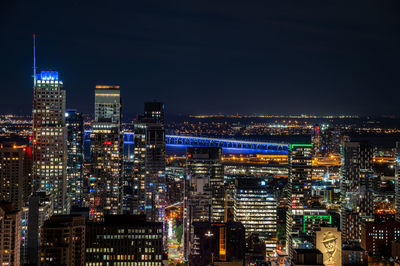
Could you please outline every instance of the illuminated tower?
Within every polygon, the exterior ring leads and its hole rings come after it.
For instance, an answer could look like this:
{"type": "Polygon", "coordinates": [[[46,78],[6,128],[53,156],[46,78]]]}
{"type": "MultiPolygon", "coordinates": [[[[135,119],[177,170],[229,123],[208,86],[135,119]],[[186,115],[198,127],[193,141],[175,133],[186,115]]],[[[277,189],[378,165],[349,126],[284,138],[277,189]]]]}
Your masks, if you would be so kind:
{"type": "Polygon", "coordinates": [[[120,206],[121,196],[122,156],[123,158],[122,147],[123,137],[121,133],[121,109],[120,86],[96,86],[95,93],[95,121],[92,126],[92,131],[90,137],[90,169],[89,185],[90,213],[89,218],[100,222],[106,214],[120,214],[122,206],[120,206]]]}
{"type": "Polygon", "coordinates": [[[373,148],[371,144],[366,142],[344,142],[342,146],[341,182],[340,188],[342,201],[341,212],[341,224],[342,238],[344,242],[361,240],[361,223],[362,221],[370,218],[373,214],[374,205],[373,198],[373,180],[374,176],[373,163],[373,148]]]}
{"type": "Polygon", "coordinates": [[[291,144],[289,152],[289,167],[288,194],[288,208],[286,220],[286,231],[287,235],[286,248],[290,258],[291,258],[293,249],[293,237],[303,230],[303,223],[304,209],[310,208],[311,200],[312,165],[312,144],[291,144]]]}
{"type": "Polygon", "coordinates": [[[148,221],[163,222],[164,217],[166,192],[165,191],[165,154],[166,150],[164,120],[164,104],[160,102],[146,102],[144,115],[139,118],[139,122],[135,126],[134,162],[135,180],[135,189],[139,189],[139,193],[134,199],[139,202],[134,204],[138,210],[131,211],[134,213],[145,213],[148,221]]]}
{"type": "Polygon", "coordinates": [[[65,124],[65,90],[63,90],[63,83],[58,78],[58,72],[52,71],[44,71],[36,75],[36,79],[34,88],[33,107],[33,169],[34,191],[44,191],[48,194],[52,194],[53,200],[52,202],[55,215],[68,212],[68,204],[66,204],[66,192],[67,144],[66,142],[67,136],[65,124]]]}
{"type": "Polygon", "coordinates": [[[67,110],[65,114],[66,118],[67,136],[67,152],[68,156],[67,163],[67,182],[68,180],[67,194],[71,202],[71,206],[81,206],[82,202],[83,194],[83,136],[84,132],[83,119],[82,115],[75,110],[67,110]]]}

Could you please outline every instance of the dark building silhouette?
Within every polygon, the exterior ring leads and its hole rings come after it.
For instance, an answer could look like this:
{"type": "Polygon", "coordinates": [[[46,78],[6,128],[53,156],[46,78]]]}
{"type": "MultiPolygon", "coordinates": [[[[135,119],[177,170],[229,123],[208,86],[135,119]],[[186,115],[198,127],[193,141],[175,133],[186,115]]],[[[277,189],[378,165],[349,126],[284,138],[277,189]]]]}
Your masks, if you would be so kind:
{"type": "Polygon", "coordinates": [[[203,222],[193,222],[194,236],[192,248],[190,258],[189,256],[190,265],[210,265],[211,263],[222,262],[244,262],[245,254],[245,230],[242,224],[238,222],[217,223],[203,222]]]}
{"type": "Polygon", "coordinates": [[[65,215],[61,215],[59,216],[52,216],[49,220],[45,221],[41,228],[40,251],[40,265],[84,265],[85,261],[85,216],[65,215]]]}

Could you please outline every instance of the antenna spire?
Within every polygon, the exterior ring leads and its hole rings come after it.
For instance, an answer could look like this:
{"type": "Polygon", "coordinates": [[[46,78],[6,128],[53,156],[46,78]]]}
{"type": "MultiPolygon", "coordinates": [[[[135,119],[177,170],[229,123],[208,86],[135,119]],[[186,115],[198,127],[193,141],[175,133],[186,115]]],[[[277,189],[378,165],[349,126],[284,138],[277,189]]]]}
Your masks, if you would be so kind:
{"type": "Polygon", "coordinates": [[[36,36],[37,35],[33,34],[33,74],[34,82],[34,86],[36,86],[37,77],[36,74],[36,46],[35,42],[36,44],[36,36]]]}

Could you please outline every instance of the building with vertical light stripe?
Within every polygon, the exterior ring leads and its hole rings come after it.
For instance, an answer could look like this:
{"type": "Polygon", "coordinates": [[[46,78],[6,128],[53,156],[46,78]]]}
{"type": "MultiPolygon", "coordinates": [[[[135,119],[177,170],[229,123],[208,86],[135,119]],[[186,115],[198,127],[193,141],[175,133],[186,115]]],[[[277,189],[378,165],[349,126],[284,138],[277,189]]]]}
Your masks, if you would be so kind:
{"type": "Polygon", "coordinates": [[[43,191],[53,196],[53,209],[55,214],[60,214],[68,212],[68,205],[66,201],[66,179],[67,157],[67,146],[66,139],[67,139],[65,123],[65,91],[63,88],[63,82],[59,80],[57,71],[43,71],[37,75],[34,87],[33,108],[33,187],[35,191],[43,191]]]}
{"type": "Polygon", "coordinates": [[[342,238],[343,242],[361,241],[361,225],[363,221],[368,221],[372,218],[374,209],[373,194],[373,181],[374,177],[373,160],[373,148],[371,144],[367,142],[344,142],[342,146],[341,182],[340,186],[342,202],[341,207],[341,224],[342,238]]]}
{"type": "Polygon", "coordinates": [[[297,235],[304,231],[304,215],[306,214],[304,211],[310,208],[311,202],[312,163],[313,144],[291,144],[289,147],[289,177],[287,186],[288,194],[288,207],[286,221],[286,249],[290,259],[292,259],[293,253],[293,249],[295,248],[293,238],[297,235]]]}
{"type": "Polygon", "coordinates": [[[84,132],[83,119],[82,115],[75,110],[71,109],[66,111],[65,117],[66,115],[67,139],[67,151],[68,155],[67,164],[67,182],[68,180],[67,195],[71,202],[71,206],[82,206],[83,198],[83,154],[84,156],[83,147],[83,136],[84,132]]]}
{"type": "Polygon", "coordinates": [[[121,213],[122,182],[121,178],[122,174],[123,149],[123,137],[121,133],[121,109],[120,86],[112,86],[98,85],[95,89],[95,120],[92,126],[91,140],[90,145],[90,164],[89,193],[90,209],[89,218],[96,221],[102,221],[105,215],[111,214],[115,215],[121,213]]]}

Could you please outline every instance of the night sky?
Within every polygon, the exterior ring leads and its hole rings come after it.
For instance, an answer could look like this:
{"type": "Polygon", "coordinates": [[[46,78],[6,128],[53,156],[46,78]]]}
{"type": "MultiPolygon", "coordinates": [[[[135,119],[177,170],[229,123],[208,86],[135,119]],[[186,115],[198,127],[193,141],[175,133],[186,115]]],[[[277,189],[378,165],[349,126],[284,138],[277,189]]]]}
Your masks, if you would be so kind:
{"type": "Polygon", "coordinates": [[[32,34],[37,33],[37,65],[39,69],[53,69],[58,71],[67,93],[67,106],[88,113],[93,113],[94,88],[95,84],[120,84],[125,117],[134,116],[143,109],[143,102],[156,98],[165,102],[167,114],[247,113],[293,114],[400,114],[400,0],[350,1],[289,1],[285,0],[271,1],[216,1],[150,1],[71,1],[8,1],[0,5],[1,55],[0,73],[1,83],[0,112],[30,113],[32,104],[32,34]]]}

